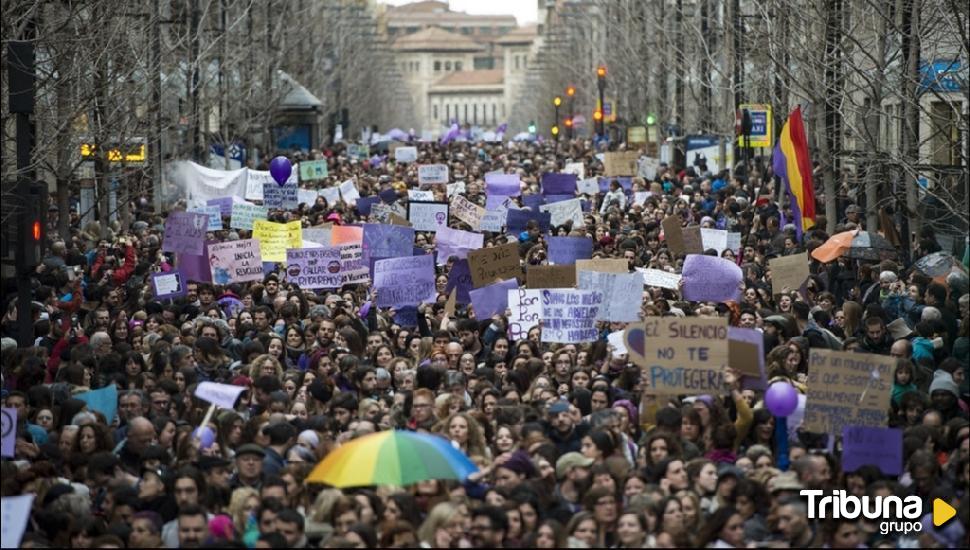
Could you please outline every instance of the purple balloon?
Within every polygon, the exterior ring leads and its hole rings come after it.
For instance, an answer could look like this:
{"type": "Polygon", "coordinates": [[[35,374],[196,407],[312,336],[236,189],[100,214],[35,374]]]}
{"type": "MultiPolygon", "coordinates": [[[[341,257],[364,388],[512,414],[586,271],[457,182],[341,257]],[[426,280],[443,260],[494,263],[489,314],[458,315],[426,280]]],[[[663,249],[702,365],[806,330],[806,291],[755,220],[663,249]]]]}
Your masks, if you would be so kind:
{"type": "Polygon", "coordinates": [[[278,185],[283,186],[292,173],[292,166],[289,160],[284,155],[273,158],[270,164],[270,171],[271,175],[278,184],[278,185]]]}
{"type": "Polygon", "coordinates": [[[207,449],[213,445],[216,436],[214,431],[206,425],[193,431],[193,437],[197,438],[200,442],[200,449],[207,449]]]}
{"type": "Polygon", "coordinates": [[[795,411],[798,405],[798,391],[788,382],[779,381],[771,384],[765,394],[765,404],[768,410],[776,417],[787,417],[795,411]]]}

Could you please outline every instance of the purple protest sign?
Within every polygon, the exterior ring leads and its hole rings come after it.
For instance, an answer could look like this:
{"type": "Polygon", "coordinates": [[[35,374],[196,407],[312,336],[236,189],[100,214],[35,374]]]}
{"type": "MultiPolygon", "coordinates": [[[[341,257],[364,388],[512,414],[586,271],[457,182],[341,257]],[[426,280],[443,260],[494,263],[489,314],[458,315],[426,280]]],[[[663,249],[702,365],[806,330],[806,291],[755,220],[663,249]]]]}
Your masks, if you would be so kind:
{"type": "Polygon", "coordinates": [[[468,251],[482,248],[484,236],[481,233],[452,229],[448,227],[441,227],[436,234],[435,241],[438,254],[438,265],[444,265],[451,256],[456,256],[461,259],[467,257],[468,251]]]}
{"type": "Polygon", "coordinates": [[[217,243],[217,241],[205,241],[203,247],[203,254],[199,255],[185,254],[177,254],[177,266],[184,276],[186,281],[205,282],[212,282],[211,273],[208,256],[208,247],[217,243]]]}
{"type": "Polygon", "coordinates": [[[540,212],[528,210],[518,210],[510,209],[507,213],[506,225],[508,233],[519,233],[526,230],[527,223],[531,220],[536,220],[539,224],[541,233],[548,233],[551,225],[551,213],[547,212],[540,212]]]}
{"type": "Polygon", "coordinates": [[[165,222],[162,251],[194,255],[199,256],[204,254],[204,240],[208,225],[208,216],[204,214],[181,212],[171,212],[165,222]]]}
{"type": "Polygon", "coordinates": [[[473,283],[469,263],[467,259],[461,259],[454,264],[450,270],[446,287],[446,294],[450,294],[453,289],[457,289],[456,296],[456,302],[462,304],[467,304],[471,302],[470,293],[473,287],[473,283]]]}
{"type": "Polygon", "coordinates": [[[548,259],[551,264],[562,265],[573,264],[576,260],[583,259],[591,259],[593,247],[593,243],[591,239],[586,237],[557,237],[551,236],[546,238],[548,246],[548,259]]]}
{"type": "Polygon", "coordinates": [[[574,199],[577,197],[573,194],[567,194],[561,195],[555,194],[557,195],[545,195],[545,204],[551,204],[574,199]]]}
{"type": "Polygon", "coordinates": [[[517,290],[518,286],[517,280],[513,278],[476,289],[470,290],[470,297],[475,313],[476,319],[487,319],[497,314],[503,314],[508,307],[508,290],[517,290]]]}
{"type": "Polygon", "coordinates": [[[394,189],[384,189],[386,190],[380,191],[378,195],[383,202],[389,205],[399,199],[397,193],[394,189]]]}
{"type": "Polygon", "coordinates": [[[408,256],[412,255],[415,233],[414,228],[403,226],[379,224],[363,224],[362,242],[365,258],[391,258],[408,256]]]}
{"type": "Polygon", "coordinates": [[[520,180],[518,174],[486,174],[485,178],[487,195],[503,196],[507,197],[512,196],[512,197],[519,196],[521,192],[520,185],[520,180]]]}
{"type": "Polygon", "coordinates": [[[615,180],[627,194],[632,191],[632,177],[618,177],[620,176],[608,177],[600,176],[598,179],[599,190],[604,193],[609,191],[611,182],[615,180]]]}
{"type": "Polygon", "coordinates": [[[538,211],[540,206],[546,203],[546,199],[543,195],[535,194],[530,194],[528,195],[524,195],[521,197],[521,201],[524,207],[528,207],[534,211],[538,211]]]}
{"type": "Polygon", "coordinates": [[[416,306],[423,302],[432,302],[436,298],[434,257],[429,255],[393,258],[378,260],[374,266],[374,287],[378,290],[377,307],[393,307],[416,306]]]}
{"type": "Polygon", "coordinates": [[[567,195],[574,196],[576,189],[577,176],[575,174],[561,173],[547,173],[542,173],[541,182],[542,195],[567,195]]]}
{"type": "Polygon", "coordinates": [[[186,278],[180,270],[166,272],[160,272],[152,274],[152,287],[154,294],[157,299],[173,299],[187,295],[186,278]]]}
{"type": "Polygon", "coordinates": [[[286,269],[287,281],[294,283],[305,289],[328,289],[341,287],[343,283],[342,260],[342,251],[340,247],[325,247],[323,248],[287,249],[287,265],[286,269]]]}
{"type": "Polygon", "coordinates": [[[233,197],[223,197],[210,199],[205,203],[209,206],[219,206],[220,212],[222,217],[228,217],[231,215],[233,202],[233,197]]]}
{"type": "Polygon", "coordinates": [[[243,239],[208,245],[207,252],[213,283],[221,285],[253,281],[261,281],[263,277],[262,259],[259,240],[254,239],[243,239]]]}
{"type": "Polygon", "coordinates": [[[2,449],[0,449],[0,456],[12,458],[15,456],[15,447],[17,432],[17,409],[4,407],[0,413],[0,418],[2,418],[2,449]]]}
{"type": "Polygon", "coordinates": [[[373,196],[369,196],[367,197],[361,197],[357,199],[356,206],[358,213],[364,216],[370,216],[372,207],[375,203],[380,202],[380,198],[373,196]]]}
{"type": "Polygon", "coordinates": [[[897,476],[903,473],[903,433],[901,429],[891,428],[853,426],[844,426],[843,431],[843,445],[842,468],[844,473],[852,472],[865,465],[873,465],[878,467],[885,476],[897,476]]]}
{"type": "Polygon", "coordinates": [[[402,327],[416,327],[417,325],[418,311],[416,307],[412,306],[407,306],[395,310],[395,313],[393,319],[395,323],[402,327]]]}
{"type": "Polygon", "coordinates": [[[688,254],[682,270],[683,288],[683,295],[686,300],[719,302],[738,301],[741,293],[740,286],[743,277],[741,269],[734,262],[719,257],[694,254],[688,254]]]}

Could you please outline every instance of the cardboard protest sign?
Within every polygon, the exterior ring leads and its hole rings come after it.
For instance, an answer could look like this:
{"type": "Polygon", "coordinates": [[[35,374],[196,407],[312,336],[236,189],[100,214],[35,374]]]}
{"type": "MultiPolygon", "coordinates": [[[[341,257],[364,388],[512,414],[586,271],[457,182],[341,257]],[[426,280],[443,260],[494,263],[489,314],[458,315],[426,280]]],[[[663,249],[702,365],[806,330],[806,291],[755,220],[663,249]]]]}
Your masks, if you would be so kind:
{"type": "Polygon", "coordinates": [[[295,182],[288,182],[282,186],[279,185],[275,182],[267,182],[263,184],[263,205],[271,210],[285,210],[296,209],[299,204],[299,199],[298,184],[295,182]]]}
{"type": "Polygon", "coordinates": [[[455,256],[459,258],[466,258],[469,251],[482,248],[483,244],[483,235],[480,233],[457,230],[445,226],[440,228],[436,234],[435,241],[437,249],[438,265],[445,265],[450,257],[455,256]]]}
{"type": "Polygon", "coordinates": [[[685,253],[685,248],[682,230],[682,219],[678,216],[668,216],[662,220],[661,225],[664,235],[664,240],[671,252],[676,256],[678,256],[685,253]]]}
{"type": "Polygon", "coordinates": [[[747,329],[731,326],[728,330],[728,350],[729,356],[728,365],[737,370],[743,375],[741,382],[744,389],[763,389],[767,388],[767,382],[764,361],[764,336],[762,332],[754,329],[747,329]]]}
{"type": "Polygon", "coordinates": [[[517,243],[508,243],[499,246],[471,251],[467,255],[472,278],[473,285],[476,289],[499,280],[521,277],[520,260],[517,243]]]}
{"type": "Polygon", "coordinates": [[[578,289],[601,291],[604,297],[602,305],[597,314],[596,319],[600,321],[623,322],[634,322],[640,319],[640,306],[642,302],[643,286],[642,276],[638,273],[606,273],[591,271],[578,271],[578,289]]]}
{"type": "Polygon", "coordinates": [[[417,161],[417,148],[413,146],[404,146],[395,148],[394,153],[394,160],[399,163],[412,163],[417,161]]]}
{"type": "Polygon", "coordinates": [[[675,290],[679,290],[679,283],[681,279],[681,275],[657,269],[649,268],[645,269],[641,268],[635,268],[642,274],[644,285],[675,290]]]}
{"type": "Polygon", "coordinates": [[[647,130],[645,126],[631,126],[627,128],[627,144],[642,144],[647,142],[647,130]]]}
{"type": "Polygon", "coordinates": [[[117,412],[118,398],[118,391],[115,383],[105,387],[73,395],[73,398],[78,399],[85,402],[90,410],[102,413],[105,417],[108,426],[113,423],[117,412]]]}
{"type": "Polygon", "coordinates": [[[900,476],[903,472],[903,430],[896,428],[892,428],[857,426],[844,426],[842,433],[843,438],[842,455],[842,471],[846,473],[853,472],[866,465],[873,465],[879,468],[883,475],[890,476],[900,476]]]}
{"type": "Polygon", "coordinates": [[[569,173],[555,173],[547,172],[542,174],[541,179],[541,190],[543,195],[562,195],[566,194],[573,195],[576,189],[577,175],[569,173]]]}
{"type": "Polygon", "coordinates": [[[241,386],[204,381],[196,386],[195,396],[201,399],[220,407],[228,409],[233,409],[236,401],[241,393],[247,389],[245,386],[241,386]]]}
{"type": "Polygon", "coordinates": [[[482,218],[486,215],[486,209],[477,205],[460,195],[456,195],[451,199],[450,206],[450,214],[459,220],[467,224],[474,230],[479,230],[482,218]]]}
{"type": "Polygon", "coordinates": [[[255,239],[246,239],[213,244],[208,247],[209,260],[213,283],[221,285],[251,281],[259,281],[263,279],[263,269],[260,242],[255,239]]]}
{"type": "Polygon", "coordinates": [[[363,231],[362,244],[366,259],[375,258],[392,258],[412,255],[415,233],[414,229],[395,225],[373,224],[363,224],[363,231]]]}
{"type": "Polygon", "coordinates": [[[15,448],[17,432],[17,409],[4,407],[0,413],[0,419],[2,422],[0,425],[2,436],[2,449],[0,449],[0,456],[12,458],[15,456],[15,448]]]}
{"type": "Polygon", "coordinates": [[[518,288],[517,280],[513,278],[482,287],[471,290],[470,295],[472,306],[474,310],[476,319],[486,319],[496,315],[504,314],[508,306],[508,298],[509,292],[518,288]]]}
{"type": "Polygon", "coordinates": [[[689,254],[686,258],[682,271],[683,283],[683,296],[686,300],[720,302],[739,301],[741,292],[740,285],[743,279],[742,271],[738,266],[729,260],[712,256],[689,254]]]}
{"type": "Polygon", "coordinates": [[[168,272],[160,272],[152,274],[152,286],[156,299],[173,299],[187,295],[187,290],[185,277],[181,270],[175,270],[168,272]]]}
{"type": "Polygon", "coordinates": [[[407,227],[412,227],[412,225],[406,218],[406,213],[403,215],[399,214],[396,212],[391,212],[388,216],[387,223],[400,226],[407,227]]]}
{"type": "Polygon", "coordinates": [[[268,209],[264,206],[255,205],[248,203],[233,203],[230,218],[230,227],[235,229],[252,230],[254,221],[258,219],[265,220],[268,214],[268,209]]]}
{"type": "Polygon", "coordinates": [[[367,284],[370,280],[370,270],[369,263],[364,260],[362,246],[358,244],[339,245],[341,253],[341,265],[342,285],[355,284],[367,284]]]}
{"type": "Polygon", "coordinates": [[[625,259],[591,259],[587,260],[576,260],[575,267],[577,273],[581,271],[593,271],[609,273],[629,273],[629,262],[625,259]]]}
{"type": "Polygon", "coordinates": [[[703,244],[703,238],[701,234],[701,228],[698,226],[689,226],[682,229],[682,237],[686,254],[703,254],[705,250],[703,244]]]}
{"type": "Polygon", "coordinates": [[[540,212],[524,209],[520,210],[516,209],[509,209],[507,213],[506,222],[506,228],[507,232],[517,234],[526,230],[529,221],[534,220],[538,223],[540,232],[543,233],[549,233],[551,226],[551,214],[548,212],[540,212]]]}
{"type": "Polygon", "coordinates": [[[633,151],[627,151],[623,152],[606,152],[603,160],[604,168],[604,175],[608,177],[615,176],[636,176],[638,168],[639,153],[633,151]]]}
{"type": "Polygon", "coordinates": [[[541,338],[543,342],[562,343],[577,343],[595,341],[599,335],[596,326],[596,319],[605,297],[602,292],[594,290],[556,289],[541,289],[542,321],[541,338]]]}
{"type": "Polygon", "coordinates": [[[527,340],[529,330],[538,325],[540,321],[542,309],[541,302],[541,291],[518,288],[508,290],[508,307],[510,311],[508,335],[513,341],[527,340]]]}
{"type": "Polygon", "coordinates": [[[342,182],[338,187],[343,202],[350,204],[355,204],[360,197],[359,192],[353,179],[349,179],[342,182]]]}
{"type": "Polygon", "coordinates": [[[0,540],[2,548],[19,548],[31,513],[34,494],[26,494],[26,495],[3,497],[0,501],[0,515],[3,519],[0,523],[0,540]]]}
{"type": "Polygon", "coordinates": [[[220,205],[207,205],[205,206],[198,206],[193,208],[189,208],[188,212],[203,214],[207,216],[208,220],[207,231],[218,231],[223,229],[223,225],[222,221],[220,205]]]}
{"type": "Polygon", "coordinates": [[[415,230],[436,232],[440,227],[446,227],[448,219],[449,205],[447,202],[419,202],[413,201],[408,203],[408,219],[415,230]]]}
{"type": "Polygon", "coordinates": [[[447,184],[449,181],[449,170],[447,164],[424,164],[418,166],[418,181],[420,185],[429,184],[447,184]]]}
{"type": "Polygon", "coordinates": [[[454,263],[448,275],[448,281],[446,287],[446,292],[455,293],[457,303],[466,304],[471,302],[470,295],[470,291],[474,288],[469,263],[467,259],[461,259],[454,263]]]}
{"type": "Polygon", "coordinates": [[[299,162],[299,167],[300,181],[316,181],[325,179],[329,176],[328,169],[328,164],[326,159],[321,159],[319,160],[307,160],[299,162]]]}
{"type": "Polygon", "coordinates": [[[557,288],[571,288],[576,286],[576,271],[574,265],[535,266],[528,265],[526,272],[526,286],[530,289],[557,288]]]}
{"type": "Polygon", "coordinates": [[[644,340],[645,344],[643,378],[647,392],[657,394],[710,394],[717,395],[723,391],[723,369],[728,363],[728,331],[727,320],[723,318],[686,318],[670,317],[658,318],[650,317],[644,323],[644,340]]]}
{"type": "Polygon", "coordinates": [[[343,283],[341,248],[337,247],[322,247],[320,248],[294,249],[287,249],[286,269],[287,281],[294,283],[305,289],[328,289],[341,287],[343,283]]]}
{"type": "Polygon", "coordinates": [[[204,240],[208,225],[208,215],[176,211],[169,214],[165,222],[162,251],[201,256],[204,252],[204,240]]]}
{"type": "Polygon", "coordinates": [[[813,432],[838,434],[847,426],[881,427],[886,425],[896,360],[887,356],[812,348],[809,352],[807,385],[808,389],[803,428],[813,432]]]}
{"type": "Polygon", "coordinates": [[[577,198],[543,205],[539,207],[540,212],[548,212],[550,215],[550,221],[551,225],[557,227],[563,225],[568,221],[572,221],[572,228],[581,228],[585,226],[585,220],[581,200],[577,198]]]}
{"type": "Polygon", "coordinates": [[[302,229],[301,222],[297,220],[284,224],[260,220],[254,220],[253,238],[259,241],[262,261],[267,262],[284,262],[286,258],[286,248],[300,248],[302,244],[302,229]]]}
{"type": "Polygon", "coordinates": [[[377,260],[374,266],[374,287],[378,290],[377,299],[377,307],[392,307],[415,306],[421,303],[434,301],[436,295],[434,258],[430,255],[408,257],[377,260]]]}
{"type": "Polygon", "coordinates": [[[771,272],[772,294],[780,294],[786,286],[790,291],[797,291],[808,278],[810,274],[809,269],[809,260],[807,252],[803,253],[775,258],[769,260],[769,268],[771,272]]]}
{"type": "Polygon", "coordinates": [[[548,259],[551,264],[560,265],[572,265],[578,260],[590,259],[592,254],[593,246],[593,240],[587,237],[557,237],[551,236],[546,239],[548,250],[548,259]]]}
{"type": "Polygon", "coordinates": [[[519,174],[490,173],[485,175],[486,191],[488,196],[518,197],[521,193],[519,174]]]}

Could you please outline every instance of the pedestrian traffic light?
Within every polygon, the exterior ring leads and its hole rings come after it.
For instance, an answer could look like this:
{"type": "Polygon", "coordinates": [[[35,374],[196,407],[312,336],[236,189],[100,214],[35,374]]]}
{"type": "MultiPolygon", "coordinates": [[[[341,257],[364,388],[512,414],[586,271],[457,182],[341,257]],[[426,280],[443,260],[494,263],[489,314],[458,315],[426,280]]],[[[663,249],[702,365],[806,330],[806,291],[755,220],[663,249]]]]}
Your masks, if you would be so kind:
{"type": "Polygon", "coordinates": [[[536,124],[534,121],[530,121],[530,122],[528,126],[528,132],[531,134],[535,134],[537,129],[536,124]]]}
{"type": "Polygon", "coordinates": [[[559,128],[558,125],[553,125],[551,128],[551,134],[556,137],[558,137],[559,132],[559,128]]]}
{"type": "Polygon", "coordinates": [[[648,113],[646,117],[646,123],[648,126],[652,126],[656,124],[656,116],[652,113],[648,113]]]}
{"type": "Polygon", "coordinates": [[[554,106],[557,107],[561,106],[562,102],[562,98],[560,96],[556,96],[553,101],[554,106]]]}
{"type": "Polygon", "coordinates": [[[568,86],[566,90],[566,92],[567,96],[571,97],[575,95],[575,91],[576,91],[574,86],[568,86]]]}

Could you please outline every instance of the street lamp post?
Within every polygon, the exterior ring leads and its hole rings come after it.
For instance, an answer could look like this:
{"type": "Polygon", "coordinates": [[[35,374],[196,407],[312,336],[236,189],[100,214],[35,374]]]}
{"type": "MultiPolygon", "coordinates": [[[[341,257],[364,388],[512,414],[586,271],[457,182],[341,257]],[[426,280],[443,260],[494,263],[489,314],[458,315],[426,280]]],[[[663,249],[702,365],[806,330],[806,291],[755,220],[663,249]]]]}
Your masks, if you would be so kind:
{"type": "Polygon", "coordinates": [[[601,65],[596,69],[599,98],[599,103],[598,116],[593,116],[599,120],[599,126],[598,133],[601,138],[605,135],[605,127],[604,112],[605,106],[604,95],[604,91],[606,83],[606,77],[607,71],[606,67],[601,65]]]}
{"type": "Polygon", "coordinates": [[[562,103],[562,98],[559,96],[554,96],[553,102],[555,113],[554,124],[552,127],[552,131],[554,139],[558,142],[559,134],[559,109],[562,103]]]}
{"type": "Polygon", "coordinates": [[[568,116],[564,123],[566,127],[567,137],[570,141],[574,137],[573,132],[574,106],[576,87],[569,85],[566,90],[566,94],[569,99],[568,116]]]}

